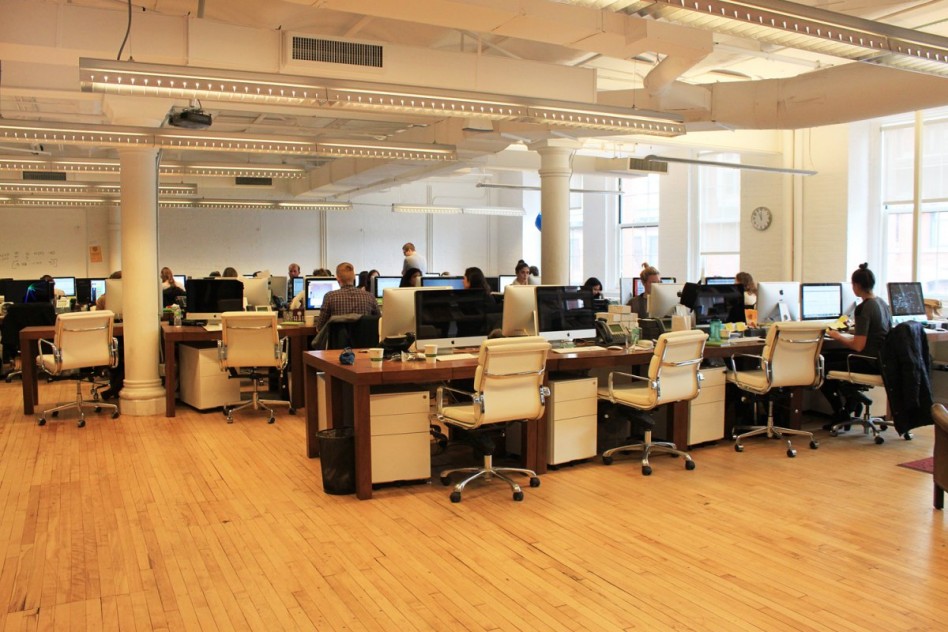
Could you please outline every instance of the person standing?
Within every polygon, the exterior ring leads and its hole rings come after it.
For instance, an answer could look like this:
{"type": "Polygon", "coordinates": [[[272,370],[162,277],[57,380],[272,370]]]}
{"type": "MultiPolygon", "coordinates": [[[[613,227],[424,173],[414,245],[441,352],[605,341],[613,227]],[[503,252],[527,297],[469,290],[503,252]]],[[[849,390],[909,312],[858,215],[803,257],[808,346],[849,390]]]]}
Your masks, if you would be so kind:
{"type": "Polygon", "coordinates": [[[321,330],[332,316],[348,314],[379,315],[378,304],[374,296],[360,289],[355,286],[356,273],[352,264],[348,262],[342,262],[336,268],[336,278],[340,286],[339,290],[330,291],[324,297],[316,327],[317,331],[321,330]]]}
{"type": "Polygon", "coordinates": [[[421,255],[416,252],[415,244],[408,242],[404,244],[402,249],[404,257],[402,272],[403,276],[409,269],[416,268],[424,274],[427,272],[427,262],[424,256],[421,255]]]}

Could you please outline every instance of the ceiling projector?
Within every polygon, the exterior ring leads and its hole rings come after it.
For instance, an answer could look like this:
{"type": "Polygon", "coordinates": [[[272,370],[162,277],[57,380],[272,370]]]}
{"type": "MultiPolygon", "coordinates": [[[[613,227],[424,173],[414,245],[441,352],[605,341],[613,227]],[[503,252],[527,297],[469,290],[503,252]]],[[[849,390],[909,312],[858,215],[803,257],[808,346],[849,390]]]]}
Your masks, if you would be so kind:
{"type": "Polygon", "coordinates": [[[178,112],[174,112],[169,115],[168,122],[171,126],[192,129],[205,129],[211,126],[212,122],[212,116],[199,108],[189,108],[178,112]]]}

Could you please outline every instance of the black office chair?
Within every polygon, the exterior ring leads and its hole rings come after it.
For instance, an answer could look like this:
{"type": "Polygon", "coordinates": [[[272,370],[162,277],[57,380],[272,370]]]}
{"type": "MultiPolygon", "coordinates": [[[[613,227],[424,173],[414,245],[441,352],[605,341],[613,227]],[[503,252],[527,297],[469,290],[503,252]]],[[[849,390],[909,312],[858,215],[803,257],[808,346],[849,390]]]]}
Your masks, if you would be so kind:
{"type": "MultiPolygon", "coordinates": [[[[56,320],[55,306],[49,302],[41,302],[37,303],[18,303],[9,305],[0,330],[0,337],[3,347],[3,362],[14,365],[16,359],[20,354],[19,337],[22,329],[29,326],[51,326],[55,324],[56,320]]],[[[21,371],[13,368],[4,375],[5,382],[10,383],[14,377],[21,376],[21,371]]]]}
{"type": "Polygon", "coordinates": [[[331,317],[313,340],[312,349],[324,350],[352,348],[366,348],[379,346],[378,330],[380,317],[376,315],[345,314],[331,317]]]}

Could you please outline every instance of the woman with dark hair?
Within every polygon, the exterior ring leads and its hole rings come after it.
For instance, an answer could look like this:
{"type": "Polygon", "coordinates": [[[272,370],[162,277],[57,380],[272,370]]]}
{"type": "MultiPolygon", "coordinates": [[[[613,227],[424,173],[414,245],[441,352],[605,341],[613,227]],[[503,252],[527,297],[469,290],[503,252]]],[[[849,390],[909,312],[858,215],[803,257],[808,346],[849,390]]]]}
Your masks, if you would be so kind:
{"type": "Polygon", "coordinates": [[[222,277],[227,278],[238,278],[239,276],[238,272],[234,267],[228,266],[223,270],[222,277]]]}
{"type": "Polygon", "coordinates": [[[744,307],[750,309],[755,308],[757,303],[757,285],[751,274],[747,272],[738,272],[735,277],[735,283],[743,287],[744,295],[744,307]]]}
{"type": "Polygon", "coordinates": [[[477,267],[469,267],[464,271],[463,280],[465,289],[476,289],[481,290],[489,297],[491,293],[491,289],[482,270],[477,267]]]}
{"type": "Polygon", "coordinates": [[[583,289],[591,291],[593,299],[598,299],[602,298],[602,283],[598,278],[594,277],[589,277],[583,285],[583,289]]]}
{"type": "Polygon", "coordinates": [[[359,272],[358,277],[358,281],[356,287],[365,291],[371,291],[369,284],[369,272],[364,270],[359,272]]]}
{"type": "MultiPolygon", "coordinates": [[[[824,350],[825,372],[837,370],[874,374],[881,374],[878,359],[891,324],[891,313],[885,301],[873,293],[876,277],[864,262],[851,276],[853,293],[861,300],[854,313],[855,323],[851,334],[828,329],[827,335],[840,343],[845,349],[824,350]],[[847,358],[852,353],[871,357],[876,359],[847,358]]],[[[825,380],[821,390],[833,409],[833,422],[840,422],[861,415],[863,404],[854,397],[855,391],[847,390],[848,383],[835,380],[825,380]]]]}
{"type": "Polygon", "coordinates": [[[400,288],[409,287],[420,287],[421,283],[422,273],[420,269],[416,268],[408,268],[403,275],[399,285],[400,288]]]}

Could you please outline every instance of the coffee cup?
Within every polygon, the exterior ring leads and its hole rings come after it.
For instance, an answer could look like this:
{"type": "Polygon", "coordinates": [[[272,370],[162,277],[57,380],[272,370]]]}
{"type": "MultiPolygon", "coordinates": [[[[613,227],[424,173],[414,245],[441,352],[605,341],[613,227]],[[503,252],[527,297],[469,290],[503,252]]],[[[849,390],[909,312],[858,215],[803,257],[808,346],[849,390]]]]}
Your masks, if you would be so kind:
{"type": "Polygon", "coordinates": [[[424,347],[424,355],[427,360],[433,360],[437,357],[438,353],[438,345],[434,344],[426,344],[424,347]]]}
{"type": "Polygon", "coordinates": [[[383,360],[384,356],[384,348],[371,348],[368,350],[369,358],[373,366],[380,366],[383,360]]]}

